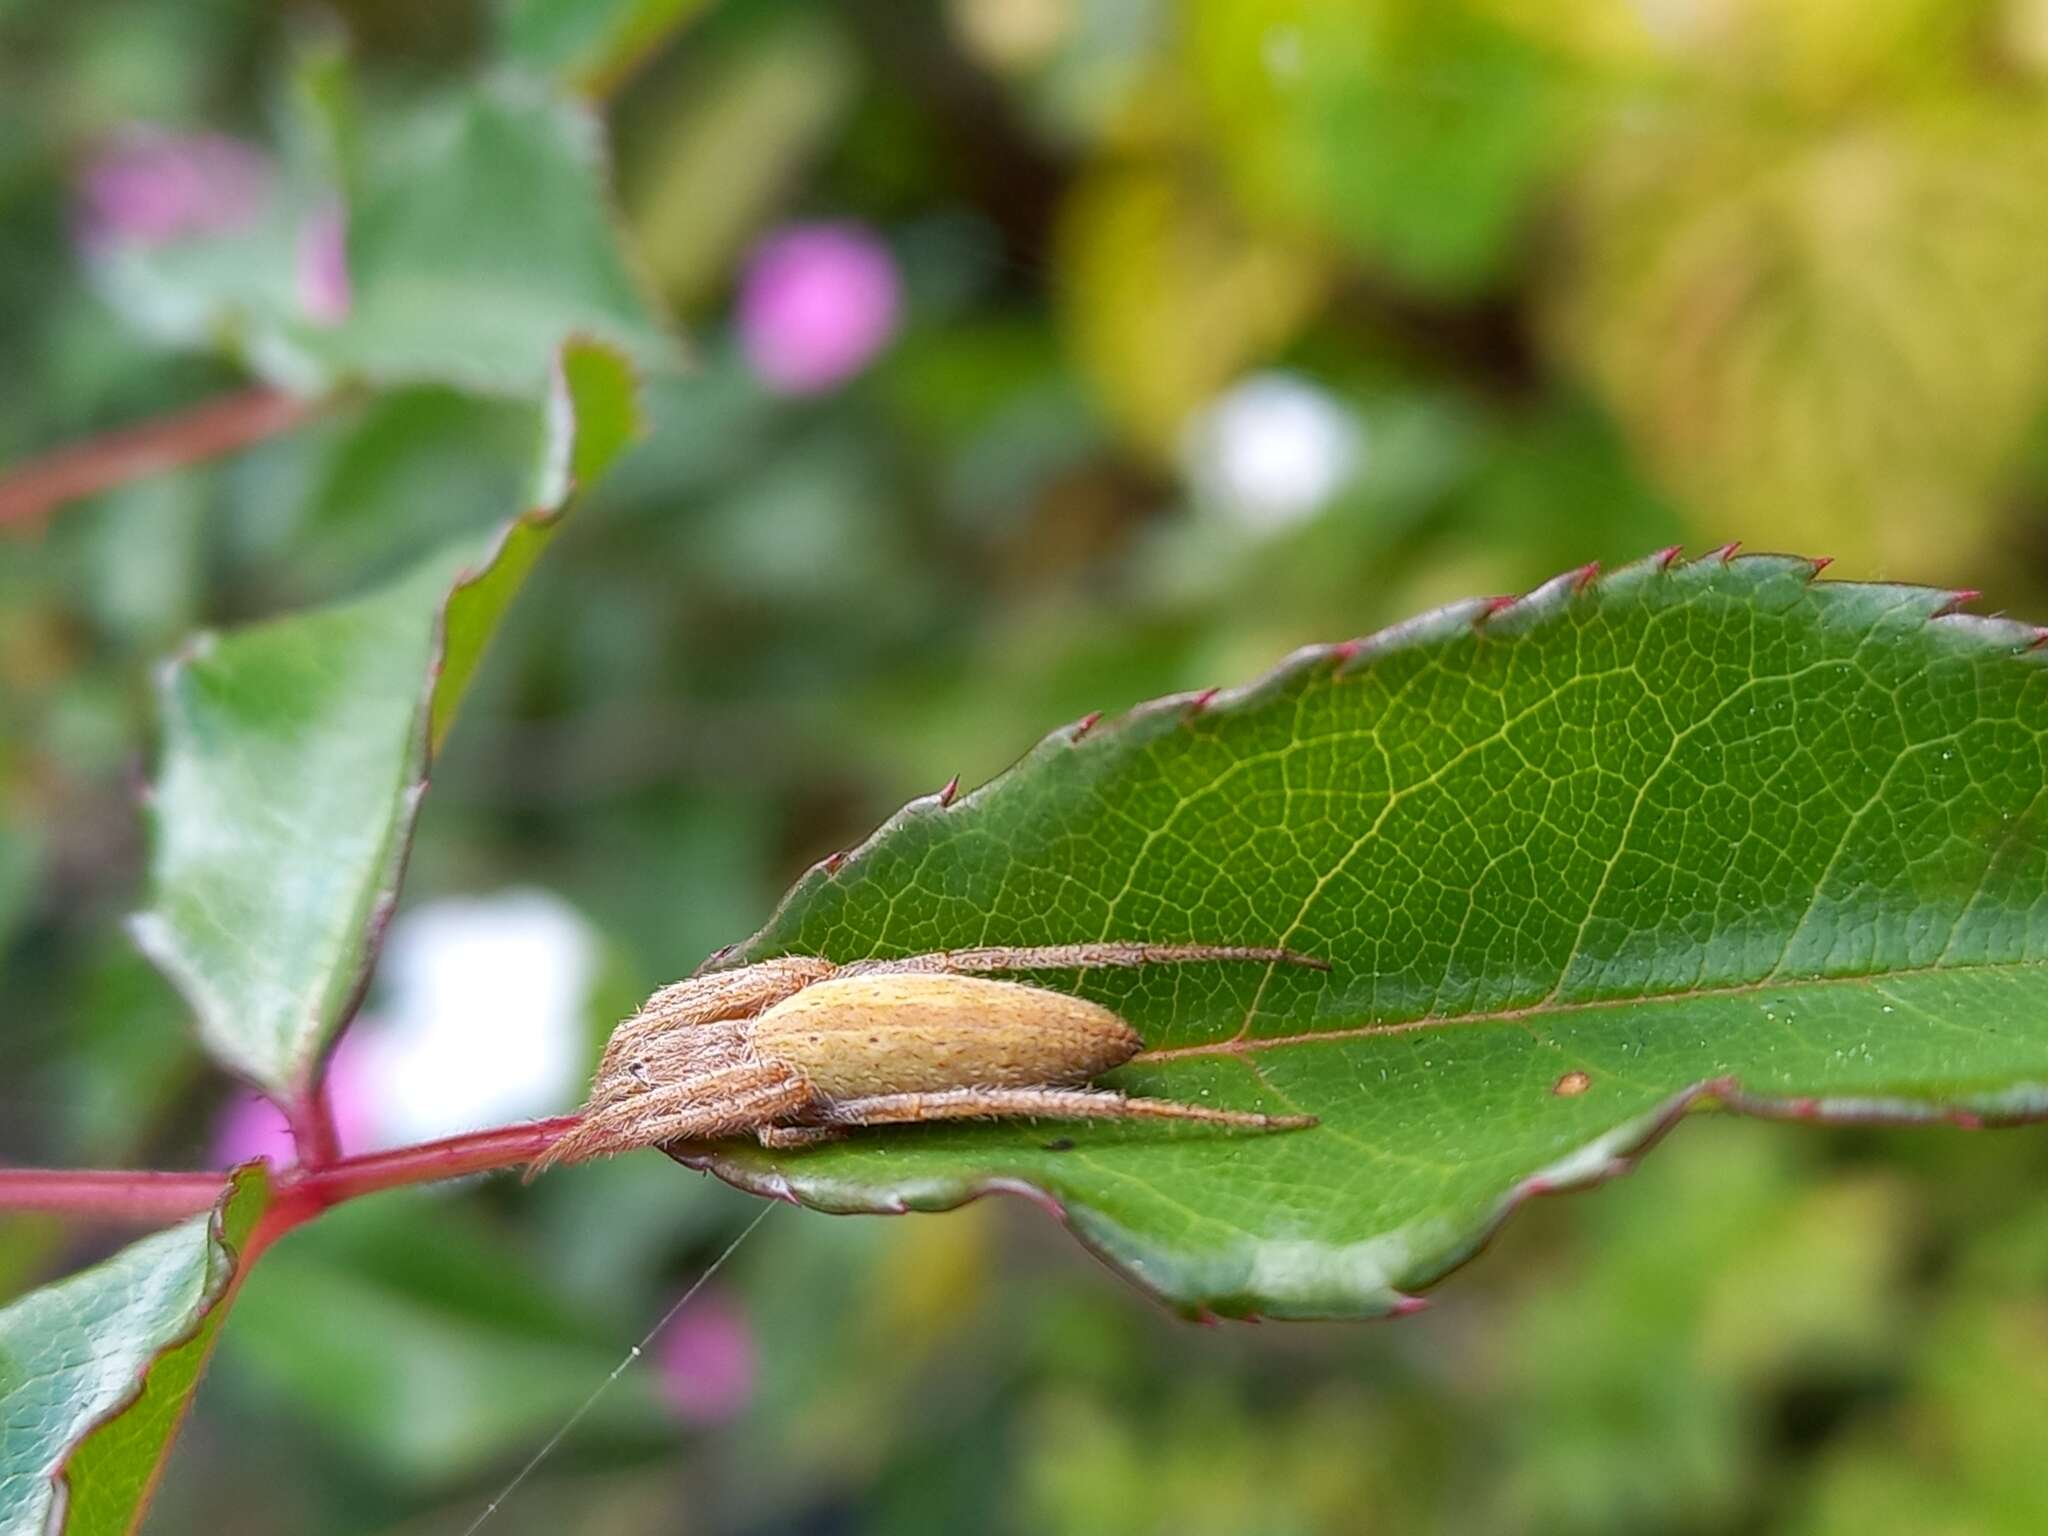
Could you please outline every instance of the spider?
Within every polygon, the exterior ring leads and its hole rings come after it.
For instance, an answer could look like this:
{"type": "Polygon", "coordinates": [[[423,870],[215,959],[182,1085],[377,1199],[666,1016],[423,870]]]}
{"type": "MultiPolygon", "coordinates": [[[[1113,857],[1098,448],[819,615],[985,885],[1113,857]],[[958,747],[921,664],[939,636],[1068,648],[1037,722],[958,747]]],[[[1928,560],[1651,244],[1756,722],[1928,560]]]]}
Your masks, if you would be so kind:
{"type": "Polygon", "coordinates": [[[986,947],[842,964],[795,954],[677,982],[657,992],[612,1033],[578,1124],[554,1142],[532,1169],[649,1146],[754,1134],[765,1147],[788,1148],[829,1140],[852,1127],[1017,1116],[1063,1119],[1174,1119],[1261,1130],[1295,1129],[1316,1124],[1314,1117],[1230,1111],[1088,1087],[1088,1080],[1135,1057],[1143,1041],[1117,1013],[1085,999],[981,973],[1230,961],[1329,967],[1315,958],[1278,948],[1109,942],[1030,948],[986,947]]]}

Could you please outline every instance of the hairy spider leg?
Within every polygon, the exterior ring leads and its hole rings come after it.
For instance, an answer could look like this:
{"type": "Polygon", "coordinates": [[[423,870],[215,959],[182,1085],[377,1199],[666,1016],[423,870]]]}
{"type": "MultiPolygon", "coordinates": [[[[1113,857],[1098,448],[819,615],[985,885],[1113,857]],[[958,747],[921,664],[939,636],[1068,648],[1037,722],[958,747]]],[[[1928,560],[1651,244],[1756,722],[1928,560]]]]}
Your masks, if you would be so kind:
{"type": "Polygon", "coordinates": [[[814,1110],[831,1128],[1014,1116],[1060,1119],[1173,1119],[1264,1130],[1298,1129],[1316,1125],[1316,1116],[1275,1115],[1214,1109],[1175,1101],[1128,1096],[1112,1090],[1035,1087],[1002,1089],[966,1087],[935,1092],[894,1094],[820,1103],[814,1110]]]}
{"type": "Polygon", "coordinates": [[[529,1168],[527,1179],[553,1165],[679,1140],[713,1140],[752,1130],[767,1121],[789,1115],[811,1103],[813,1095],[804,1076],[783,1064],[757,1064],[711,1071],[617,1101],[591,1115],[554,1142],[529,1168]]]}
{"type": "Polygon", "coordinates": [[[834,973],[830,961],[810,956],[782,956],[731,970],[707,973],[683,979],[655,992],[638,1011],[638,1016],[660,1018],[664,1023],[693,1024],[753,1017],[809,985],[834,973]]]}
{"type": "Polygon", "coordinates": [[[844,1127],[832,1125],[763,1125],[756,1128],[756,1134],[761,1147],[773,1149],[787,1149],[809,1146],[838,1139],[844,1135],[844,1127]]]}
{"type": "Polygon", "coordinates": [[[897,958],[856,961],[837,967],[834,976],[947,973],[972,974],[1008,971],[1110,968],[1130,968],[1163,964],[1234,961],[1297,965],[1328,971],[1327,961],[1283,948],[1114,941],[1033,947],[994,946],[959,949],[897,958]]]}

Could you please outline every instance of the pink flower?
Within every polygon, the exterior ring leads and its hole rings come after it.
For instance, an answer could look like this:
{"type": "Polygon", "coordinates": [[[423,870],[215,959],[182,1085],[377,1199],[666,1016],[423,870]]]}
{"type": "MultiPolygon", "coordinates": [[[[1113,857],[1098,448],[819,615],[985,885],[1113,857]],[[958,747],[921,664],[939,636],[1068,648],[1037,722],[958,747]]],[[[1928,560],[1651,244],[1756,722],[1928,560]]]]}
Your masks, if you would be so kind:
{"type": "Polygon", "coordinates": [[[744,1314],[722,1294],[713,1290],[695,1299],[669,1326],[658,1343],[656,1360],[663,1397],[683,1420],[703,1428],[729,1422],[744,1410],[752,1396],[757,1366],[752,1331],[744,1314]]]}
{"type": "Polygon", "coordinates": [[[138,127],[90,162],[78,187],[79,240],[89,252],[121,245],[155,246],[204,235],[220,234],[246,227],[256,219],[272,189],[272,167],[266,155],[251,145],[221,135],[176,135],[138,127]]]}
{"type": "Polygon", "coordinates": [[[755,249],[744,274],[737,310],[741,346],[752,369],[771,390],[792,396],[824,391],[859,372],[895,333],[900,305],[900,283],[896,267],[884,244],[867,229],[852,223],[818,223],[790,227],[772,234],[755,249]]]}
{"type": "Polygon", "coordinates": [[[217,1122],[209,1164],[226,1170],[256,1158],[266,1159],[275,1169],[296,1163],[296,1148],[283,1112],[265,1096],[249,1090],[239,1090],[223,1107],[217,1122]]]}
{"type": "MultiPolygon", "coordinates": [[[[371,1150],[375,1144],[376,1093],[374,1055],[365,1034],[354,1032],[344,1035],[329,1059],[323,1083],[341,1149],[345,1154],[371,1150]]],[[[209,1160],[213,1167],[230,1168],[255,1158],[267,1159],[274,1167],[287,1167],[299,1159],[285,1114],[270,1099],[250,1089],[237,1092],[224,1106],[218,1119],[209,1160]]]]}
{"type": "Polygon", "coordinates": [[[352,301],[352,287],[347,260],[345,207],[338,198],[329,201],[305,219],[298,230],[296,274],[299,303],[306,316],[316,324],[331,326],[346,320],[352,301]]]}

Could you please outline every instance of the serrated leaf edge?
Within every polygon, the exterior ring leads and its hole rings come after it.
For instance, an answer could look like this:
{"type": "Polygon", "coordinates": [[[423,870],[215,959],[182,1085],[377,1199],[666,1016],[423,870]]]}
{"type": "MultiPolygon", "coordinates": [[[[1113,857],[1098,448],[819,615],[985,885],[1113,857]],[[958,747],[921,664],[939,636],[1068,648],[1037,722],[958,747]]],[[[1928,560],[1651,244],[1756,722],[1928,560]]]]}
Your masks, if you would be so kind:
{"type": "MultiPolygon", "coordinates": [[[[1009,768],[963,796],[955,783],[907,803],[854,848],[821,858],[793,883],[756,935],[709,956],[697,973],[744,965],[779,952],[765,942],[791,908],[861,861],[908,823],[970,806],[1050,753],[1080,748],[1113,749],[1145,732],[1247,707],[1321,666],[1347,678],[1385,658],[1476,630],[1507,642],[1566,615],[1573,604],[1599,600],[1644,582],[1675,579],[1714,580],[1731,571],[1753,581],[1782,572],[1816,584],[1831,559],[1741,552],[1731,543],[1686,561],[1675,546],[1605,572],[1591,565],[1564,572],[1519,596],[1456,600],[1353,640],[1302,647],[1248,684],[1163,696],[1108,718],[1098,711],[1049,733],[1009,768]]],[[[1735,1076],[1720,1076],[1685,1086],[1654,1108],[1602,1133],[1525,1178],[1501,1198],[1468,1240],[1404,1284],[1430,1287],[1478,1254],[1520,1206],[1536,1196],[1593,1188],[1625,1173],[1690,1112],[1709,1107],[1752,1117],[1860,1125],[1953,1124],[1966,1129],[2048,1120],[2048,1083],[2030,1083],[1945,1100],[1777,1098],[1749,1093],[1735,1076]]],[[[669,1156],[749,1193],[846,1215],[947,1211],[992,1194],[1020,1196],[1055,1216],[1086,1251],[1155,1300],[1196,1320],[1390,1317],[1422,1310],[1424,1298],[1390,1284],[1357,1293],[1348,1307],[1256,1311],[1242,1297],[1208,1294],[1172,1285],[1173,1257],[1098,1216],[1078,1216],[1057,1194],[1029,1179],[1007,1175],[927,1179],[880,1198],[848,1197],[848,1186],[808,1187],[786,1168],[749,1166],[714,1147],[673,1147],[669,1156]]],[[[2048,630],[2008,618],[1964,611],[1976,592],[1901,583],[1828,581],[1829,588],[1896,595],[1904,621],[1936,627],[1968,645],[2030,664],[2048,664],[2048,630]]]]}
{"type": "MultiPolygon", "coordinates": [[[[733,968],[774,954],[764,941],[819,885],[858,867],[865,858],[911,822],[974,807],[1047,755],[1076,748],[1111,749],[1147,730],[1244,708],[1326,664],[1339,679],[1354,676],[1386,657],[1427,647],[1473,630],[1510,641],[1539,624],[1562,618],[1573,604],[1611,596],[1646,580],[1713,577],[1726,570],[1764,575],[1766,568],[1801,575],[1812,586],[1831,559],[1758,553],[1740,554],[1729,544],[1687,561],[1673,547],[1604,572],[1591,565],[1567,571],[1518,596],[1454,600],[1353,640],[1300,647],[1257,678],[1241,685],[1172,694],[1138,704],[1114,716],[1096,711],[1048,733],[1009,767],[963,795],[955,780],[902,806],[856,846],[820,858],[797,878],[754,936],[711,954],[694,974],[733,968]]],[[[1919,609],[1918,619],[2016,659],[2048,664],[2048,630],[2007,618],[1960,611],[1976,592],[1903,583],[1827,581],[1823,585],[1845,592],[1892,592],[1919,609]]]]}

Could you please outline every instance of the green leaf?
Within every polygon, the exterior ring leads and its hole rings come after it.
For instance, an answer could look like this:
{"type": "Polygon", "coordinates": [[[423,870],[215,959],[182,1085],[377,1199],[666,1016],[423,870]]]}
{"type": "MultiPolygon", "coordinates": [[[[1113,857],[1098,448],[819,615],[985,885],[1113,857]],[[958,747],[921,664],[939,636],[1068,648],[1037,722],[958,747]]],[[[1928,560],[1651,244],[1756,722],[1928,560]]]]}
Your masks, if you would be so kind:
{"type": "Polygon", "coordinates": [[[385,381],[441,381],[485,391],[527,395],[537,391],[565,337],[581,333],[613,343],[645,367],[674,366],[680,355],[627,262],[611,215],[601,126],[591,114],[516,80],[461,92],[391,131],[381,156],[373,156],[360,206],[352,209],[348,256],[354,296],[344,324],[306,337],[308,349],[336,374],[385,381]]]}
{"type": "Polygon", "coordinates": [[[231,344],[256,368],[285,387],[310,394],[353,379],[384,387],[438,382],[493,395],[536,396],[565,338],[582,334],[610,342],[650,369],[675,366],[680,350],[626,257],[613,216],[601,124],[588,110],[523,79],[508,77],[444,92],[412,110],[372,118],[344,207],[327,154],[276,169],[243,218],[229,227],[161,242],[110,238],[95,246],[93,270],[100,287],[134,324],[160,338],[184,346],[231,344]],[[345,293],[320,280],[320,250],[338,232],[345,236],[345,293]]]}
{"type": "Polygon", "coordinates": [[[1106,158],[1078,181],[1063,211],[1059,251],[1067,328],[1074,353],[1110,416],[1137,444],[1157,455],[1170,457],[1187,416],[1247,367],[1282,349],[1313,311],[1328,284],[1327,263],[1312,249],[1248,224],[1201,178],[1165,156],[1106,158]]]}
{"type": "Polygon", "coordinates": [[[1464,5],[1413,5],[1401,0],[1290,0],[1253,8],[1212,2],[1191,7],[1185,42],[1191,77],[1212,120],[1215,150],[1246,203],[1274,225],[1331,236],[1404,282],[1431,293],[1460,295],[1494,283],[1517,254],[1517,237],[1549,174],[1566,159],[1570,140],[1554,64],[1510,28],[1464,5]]]}
{"type": "Polygon", "coordinates": [[[638,250],[669,300],[687,309],[724,294],[748,241],[783,208],[787,191],[825,147],[854,102],[860,85],[860,56],[832,12],[818,7],[754,11],[692,40],[693,63],[635,135],[640,148],[622,191],[638,250]]]}
{"type": "Polygon", "coordinates": [[[500,30],[504,51],[528,68],[560,79],[600,99],[608,94],[675,31],[688,23],[703,9],[707,0],[510,0],[503,10],[500,30]]]}
{"type": "Polygon", "coordinates": [[[194,642],[162,678],[164,749],[154,796],[153,906],[132,921],[136,939],[193,1004],[204,1044],[216,1058],[287,1105],[304,1096],[328,1044],[354,1011],[396,894],[427,773],[487,641],[530,567],[551,540],[571,488],[597,476],[633,432],[631,381],[621,357],[585,342],[566,349],[541,479],[554,494],[489,540],[459,539],[400,579],[362,598],[194,642]]]}
{"type": "Polygon", "coordinates": [[[1082,1241],[1144,1286],[1187,1310],[1303,1316],[1383,1314],[1469,1256],[1523,1197],[1615,1174],[1687,1108],[1706,1103],[1795,1118],[2005,1121],[2048,1111],[2048,660],[2030,626],[1950,613],[1955,595],[1925,588],[1816,582],[1812,563],[1775,556],[1676,563],[1666,555],[1593,580],[1577,572],[1516,601],[1455,604],[1353,644],[1305,651],[1247,689],[1159,701],[1110,724],[1067,727],[973,796],[916,801],[852,856],[827,860],[799,882],[766,929],[720,964],[797,951],[847,959],[967,946],[1121,939],[1290,946],[1327,959],[1331,971],[1210,964],[1046,977],[1123,1012],[1152,1050],[1108,1080],[1127,1090],[1233,1108],[1314,1112],[1317,1129],[1266,1135],[1114,1124],[967,1124],[865,1133],[804,1153],[732,1147],[690,1156],[742,1184],[841,1212],[945,1208],[989,1190],[1024,1190],[1056,1206],[1082,1241]]]}
{"type": "Polygon", "coordinates": [[[202,1372],[255,1223],[268,1202],[269,1182],[260,1163],[238,1171],[214,1211],[137,1242],[101,1264],[22,1298],[0,1312],[0,1536],[75,1536],[132,1531],[155,1485],[160,1466],[202,1372]]]}
{"type": "Polygon", "coordinates": [[[2048,118],[2039,103],[1968,94],[1940,97],[1940,109],[1852,114],[1828,132],[1788,132],[1781,113],[1729,110],[1747,91],[1714,98],[1723,110],[1684,110],[1607,141],[1574,193],[1573,262],[1559,269],[1550,302],[1552,345],[1595,384],[1647,463],[1712,538],[1750,538],[1836,551],[1872,571],[1911,570],[1939,579],[1981,568],[1998,535],[1999,485],[2011,472],[2048,387],[2048,270],[2032,257],[2048,234],[2048,205],[2004,190],[2039,180],[2048,118]]]}

